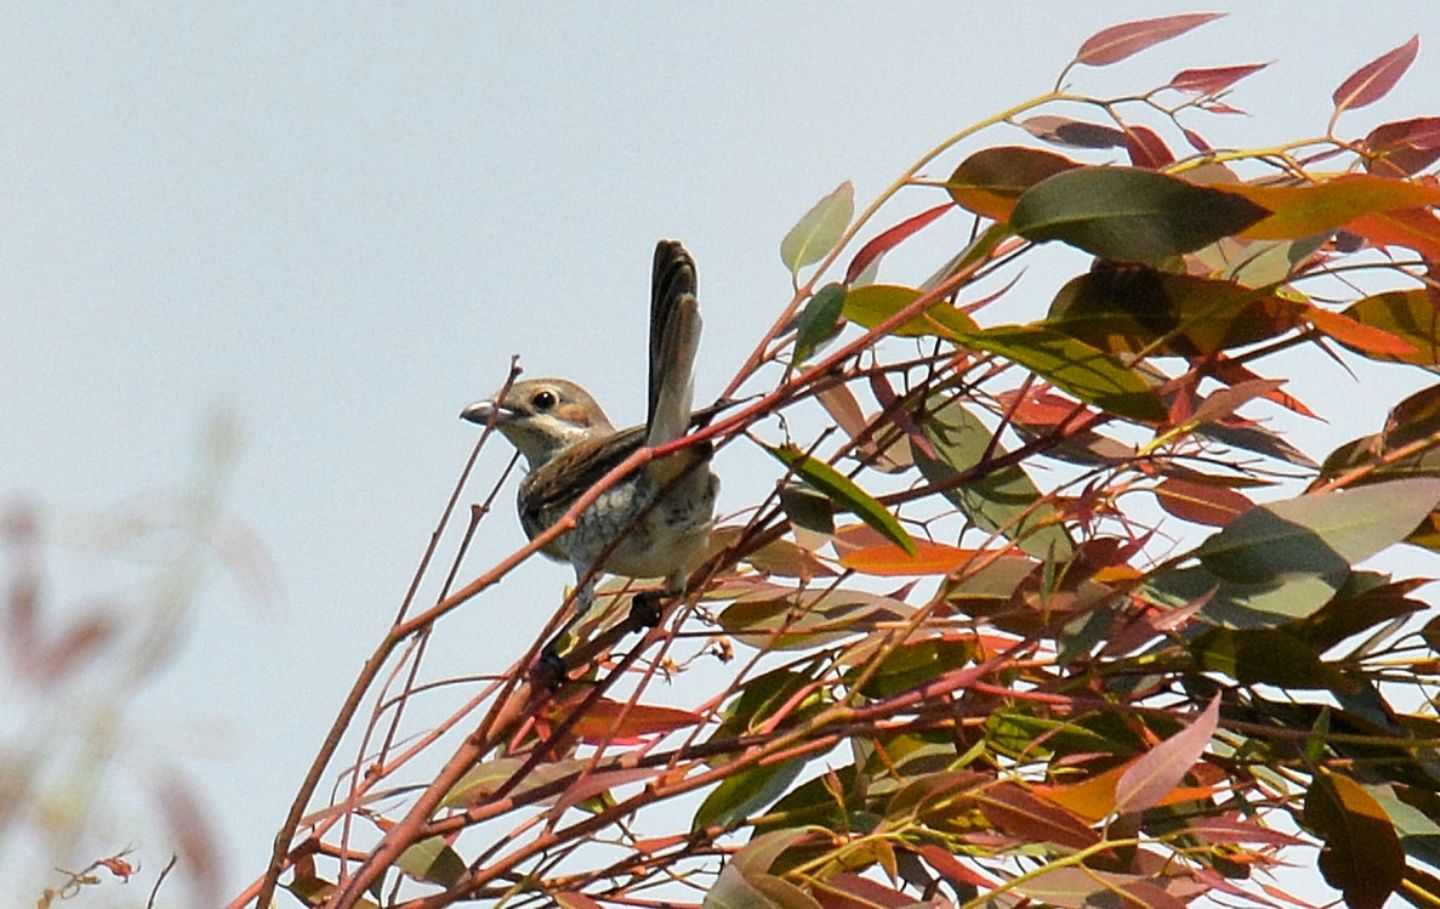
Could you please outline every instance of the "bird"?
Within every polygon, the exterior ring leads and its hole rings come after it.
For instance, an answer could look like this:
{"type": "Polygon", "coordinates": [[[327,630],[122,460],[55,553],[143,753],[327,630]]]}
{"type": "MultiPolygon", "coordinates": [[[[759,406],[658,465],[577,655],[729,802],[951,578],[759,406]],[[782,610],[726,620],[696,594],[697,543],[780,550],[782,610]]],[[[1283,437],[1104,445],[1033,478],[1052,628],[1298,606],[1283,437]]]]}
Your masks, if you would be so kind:
{"type": "MultiPolygon", "coordinates": [[[[529,469],[516,495],[522,529],[531,540],[555,524],[588,489],[639,448],[664,445],[707,423],[728,401],[692,413],[694,366],[702,324],[695,262],[678,241],[661,240],[654,251],[650,308],[647,419],[643,425],[616,430],[595,398],[581,385],[563,378],[526,379],[463,409],[460,418],[479,425],[493,424],[524,457],[529,469]]],[[[576,573],[575,613],[543,650],[542,658],[559,664],[559,644],[593,603],[597,571],[633,578],[664,577],[663,596],[683,594],[689,573],[704,555],[720,481],[710,466],[714,445],[704,440],[643,464],[604,492],[576,518],[574,527],[549,542],[542,551],[552,559],[569,563],[576,573]]],[[[657,596],[636,596],[634,607],[648,625],[658,623],[657,596]]]]}

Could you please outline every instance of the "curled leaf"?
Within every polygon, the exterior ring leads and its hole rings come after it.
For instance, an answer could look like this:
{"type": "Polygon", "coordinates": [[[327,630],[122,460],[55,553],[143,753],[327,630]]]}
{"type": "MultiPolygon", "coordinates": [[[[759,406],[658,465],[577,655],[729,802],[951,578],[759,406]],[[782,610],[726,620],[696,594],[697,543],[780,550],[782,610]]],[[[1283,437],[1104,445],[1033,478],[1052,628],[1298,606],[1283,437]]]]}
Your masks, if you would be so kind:
{"type": "Polygon", "coordinates": [[[1125,132],[1114,127],[1053,115],[1039,115],[1020,121],[1018,125],[1036,138],[1061,146],[1077,148],[1100,148],[1123,147],[1125,143],[1125,132]]]}

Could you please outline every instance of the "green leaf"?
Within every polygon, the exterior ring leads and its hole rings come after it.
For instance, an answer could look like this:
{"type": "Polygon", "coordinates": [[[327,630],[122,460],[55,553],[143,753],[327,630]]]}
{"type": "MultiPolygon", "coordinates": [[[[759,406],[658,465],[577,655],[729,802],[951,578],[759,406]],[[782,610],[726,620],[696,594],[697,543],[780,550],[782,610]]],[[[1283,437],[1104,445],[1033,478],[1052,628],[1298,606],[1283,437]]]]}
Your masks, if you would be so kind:
{"type": "Polygon", "coordinates": [[[1142,595],[1169,606],[1180,606],[1203,597],[1211,598],[1199,612],[1202,617],[1229,628],[1272,628],[1312,616],[1324,607],[1351,578],[1350,566],[1407,537],[1440,500],[1440,479],[1399,480],[1256,506],[1207,539],[1195,552],[1202,562],[1199,566],[1170,569],[1146,580],[1142,595]]]}
{"type": "Polygon", "coordinates": [[[1305,799],[1303,823],[1325,841],[1319,859],[1319,867],[1327,883],[1341,891],[1347,905],[1359,909],[1382,909],[1387,899],[1399,885],[1405,870],[1405,856],[1394,827],[1384,810],[1360,784],[1345,776],[1321,769],[1314,778],[1305,799]]]}
{"type": "MultiPolygon", "coordinates": [[[[1068,558],[1074,552],[1074,543],[1064,525],[1058,521],[1058,510],[1051,503],[1035,504],[1042,499],[1041,492],[1019,464],[1000,469],[973,481],[943,490],[943,495],[957,506],[981,529],[992,532],[1001,531],[1024,551],[1042,557],[1068,558]]],[[[927,413],[920,421],[922,432],[931,442],[940,460],[934,459],[917,450],[916,462],[925,478],[937,484],[977,465],[991,443],[991,430],[956,399],[933,396],[924,403],[927,413]]],[[[1004,455],[1005,448],[997,444],[991,456],[1004,455]]]]}
{"type": "MultiPolygon", "coordinates": [[[[734,698],[728,702],[722,712],[723,719],[710,738],[714,740],[721,740],[755,732],[762,727],[801,690],[814,683],[821,671],[817,661],[813,661],[801,671],[788,667],[782,667],[749,679],[734,698]]],[[[831,702],[822,688],[817,688],[813,695],[798,705],[790,705],[789,722],[800,722],[831,702]]]]}
{"type": "Polygon", "coordinates": [[[778,799],[798,777],[806,762],[799,757],[774,764],[755,766],[737,772],[722,780],[698,808],[692,823],[692,831],[699,831],[713,825],[729,828],[778,799]]]}
{"type": "Polygon", "coordinates": [[[1057,293],[1044,325],[1104,351],[1135,353],[1166,337],[1156,353],[1186,356],[1204,355],[1273,338],[1299,325],[1303,304],[1233,282],[1165,272],[1138,265],[1097,268],[1070,281],[1057,293]]]}
{"type": "Polygon", "coordinates": [[[1205,670],[1225,673],[1245,685],[1265,683],[1292,689],[1348,689],[1353,687],[1343,674],[1323,662],[1313,648],[1298,637],[1282,630],[1273,628],[1239,630],[1217,628],[1205,633],[1191,643],[1191,652],[1205,670]]]}
{"type": "Polygon", "coordinates": [[[1002,222],[1007,220],[1021,194],[1035,184],[1057,173],[1081,166],[1078,162],[1052,152],[1021,146],[1005,146],[980,150],[963,161],[952,174],[945,186],[955,203],[972,212],[1002,222]]]}
{"type": "MultiPolygon", "coordinates": [[[[915,302],[923,293],[918,289],[894,285],[869,285],[850,290],[845,296],[843,309],[846,319],[868,328],[874,328],[915,302]]],[[[939,300],[922,313],[891,330],[891,335],[912,337],[934,336],[960,342],[978,330],[978,326],[971,317],[944,300],[939,300]]]]}
{"type": "Polygon", "coordinates": [[[1201,248],[1223,237],[1237,234],[1269,214],[1268,210],[1240,196],[1143,169],[1124,167],[1089,167],[1063,171],[1031,187],[1019,199],[1010,217],[1014,231],[1033,241],[1061,240],[1095,255],[1119,261],[1157,261],[1201,248]]]}
{"type": "Polygon", "coordinates": [[[864,685],[860,690],[866,697],[881,699],[934,679],[939,673],[964,666],[973,660],[975,649],[972,641],[933,639],[900,644],[884,658],[878,667],[873,667],[868,659],[847,673],[847,683],[858,681],[862,672],[870,674],[864,685]]]}
{"type": "Polygon", "coordinates": [[[1196,551],[1204,566],[1219,577],[1244,583],[1263,583],[1295,574],[1314,575],[1339,584],[1348,573],[1349,566],[1405,538],[1440,502],[1440,479],[1408,479],[1332,492],[1309,495],[1256,507],[1204,541],[1196,551]]]}
{"type": "Polygon", "coordinates": [[[1440,297],[1423,288],[1405,291],[1396,291],[1365,297],[1343,311],[1344,315],[1363,324],[1383,330],[1408,342],[1414,349],[1413,353],[1394,355],[1369,355],[1376,359],[1390,360],[1425,366],[1440,366],[1440,297]]]}
{"type": "Polygon", "coordinates": [[[412,845],[401,853],[396,863],[405,873],[415,879],[439,884],[448,887],[458,882],[466,870],[466,862],[439,836],[431,836],[412,845]]]}
{"type": "Polygon", "coordinates": [[[782,239],[780,250],[781,260],[794,276],[800,268],[817,262],[833,250],[849,225],[854,213],[854,188],[852,182],[846,181],[815,204],[782,239]]]}
{"type": "Polygon", "coordinates": [[[1332,599],[1340,582],[1315,575],[1291,575],[1256,584],[1221,578],[1202,566],[1166,570],[1147,579],[1138,594],[1146,599],[1174,608],[1185,606],[1205,597],[1209,598],[1198,614],[1202,618],[1227,628],[1272,628],[1312,616],[1332,599]]]}
{"type": "Polygon", "coordinates": [[[793,363],[802,364],[819,347],[837,334],[841,327],[839,322],[846,295],[845,286],[833,282],[823,287],[810,298],[800,316],[794,350],[793,363]]]}
{"type": "Polygon", "coordinates": [[[824,462],[808,455],[793,445],[766,448],[769,452],[788,467],[806,483],[858,517],[868,525],[913,556],[918,552],[913,540],[888,510],[851,480],[824,462]]]}
{"type": "Polygon", "coordinates": [[[1147,423],[1161,422],[1169,416],[1162,402],[1139,372],[1122,366],[1101,350],[1042,326],[998,326],[975,333],[966,342],[977,348],[1007,357],[1084,402],[1093,404],[1116,415],[1147,423]]]}

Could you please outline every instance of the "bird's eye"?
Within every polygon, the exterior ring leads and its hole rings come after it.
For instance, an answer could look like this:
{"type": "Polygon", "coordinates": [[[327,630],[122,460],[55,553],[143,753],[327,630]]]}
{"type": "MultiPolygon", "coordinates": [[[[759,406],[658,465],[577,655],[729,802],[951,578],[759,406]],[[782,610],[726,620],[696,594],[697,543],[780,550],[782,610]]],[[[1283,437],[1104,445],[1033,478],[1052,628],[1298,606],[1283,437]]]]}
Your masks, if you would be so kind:
{"type": "Polygon", "coordinates": [[[531,402],[534,408],[539,411],[547,411],[553,407],[557,402],[555,394],[548,390],[543,390],[538,392],[532,397],[531,402]]]}

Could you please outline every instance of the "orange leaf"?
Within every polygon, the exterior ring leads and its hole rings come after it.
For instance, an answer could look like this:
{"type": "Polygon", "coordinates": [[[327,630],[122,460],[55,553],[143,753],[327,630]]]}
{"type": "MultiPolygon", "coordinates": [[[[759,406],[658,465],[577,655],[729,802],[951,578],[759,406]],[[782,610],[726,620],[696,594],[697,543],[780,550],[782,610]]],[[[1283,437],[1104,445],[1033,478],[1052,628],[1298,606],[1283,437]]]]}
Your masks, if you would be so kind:
{"type": "Polygon", "coordinates": [[[1321,183],[1302,186],[1258,186],[1247,184],[1226,184],[1213,187],[1238,194],[1273,212],[1240,233],[1243,238],[1264,240],[1297,239],[1332,230],[1364,215],[1440,204],[1440,189],[1408,181],[1367,174],[1350,174],[1321,183]]]}
{"type": "Polygon", "coordinates": [[[1357,70],[1338,87],[1332,96],[1336,115],[1345,110],[1362,107],[1379,99],[1389,92],[1415,59],[1419,49],[1419,38],[1417,34],[1404,44],[1388,52],[1357,70]]]}
{"type": "Polygon", "coordinates": [[[1428,260],[1440,261],[1440,219],[1426,208],[1404,208],[1394,210],[1363,215],[1345,225],[1345,230],[1362,236],[1377,246],[1401,246],[1414,250],[1428,260]]]}
{"type": "Polygon", "coordinates": [[[1056,153],[1019,146],[1003,146],[981,150],[962,161],[947,181],[946,188],[955,203],[972,212],[1000,221],[1007,221],[1017,199],[1025,190],[1044,179],[1062,171],[1081,166],[1077,162],[1056,153]]]}
{"type": "Polygon", "coordinates": [[[1093,66],[1102,66],[1117,62],[1159,43],[1177,36],[1224,15],[1220,13],[1198,13],[1127,22],[1107,28],[1093,35],[1083,43],[1076,57],[1077,62],[1093,66]]]}
{"type": "Polygon", "coordinates": [[[1331,312],[1308,303],[1305,316],[1315,328],[1327,336],[1339,341],[1356,350],[1367,353],[1401,356],[1417,352],[1414,345],[1385,330],[1359,322],[1343,314],[1331,312]]]}
{"type": "MultiPolygon", "coordinates": [[[[659,734],[702,723],[704,718],[693,712],[674,708],[640,704],[630,705],[617,701],[603,698],[590,705],[572,728],[572,733],[589,742],[606,741],[619,744],[635,743],[643,736],[659,734]]],[[[567,708],[557,704],[550,718],[557,726],[564,718],[567,708]]]]}
{"type": "Polygon", "coordinates": [[[912,557],[899,547],[889,543],[885,543],[854,549],[842,555],[839,561],[845,567],[863,574],[883,576],[904,576],[922,574],[948,574],[968,564],[986,550],[966,549],[916,539],[917,554],[912,557]]]}
{"type": "Polygon", "coordinates": [[[1034,793],[1066,809],[1090,822],[1099,821],[1113,812],[1115,805],[1115,796],[1117,783],[1133,761],[1109,769],[1080,783],[1058,786],[1035,786],[1031,788],[1034,793]]]}
{"type": "Polygon", "coordinates": [[[1227,789],[1227,787],[1213,786],[1196,787],[1188,786],[1178,786],[1156,803],[1157,807],[1194,801],[1206,800],[1227,789]]]}

